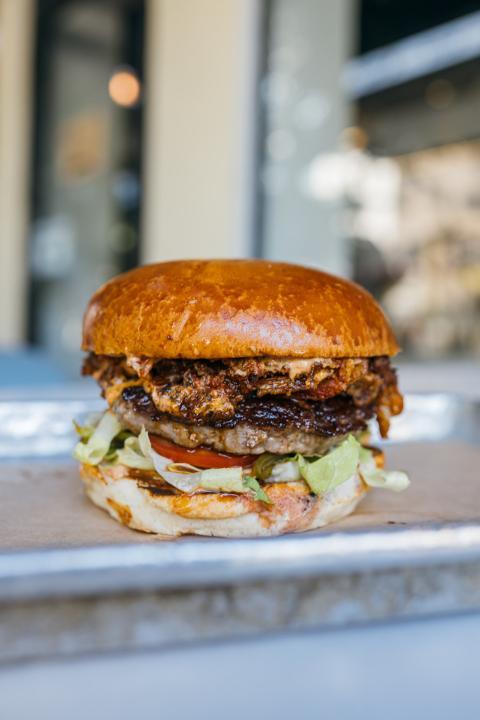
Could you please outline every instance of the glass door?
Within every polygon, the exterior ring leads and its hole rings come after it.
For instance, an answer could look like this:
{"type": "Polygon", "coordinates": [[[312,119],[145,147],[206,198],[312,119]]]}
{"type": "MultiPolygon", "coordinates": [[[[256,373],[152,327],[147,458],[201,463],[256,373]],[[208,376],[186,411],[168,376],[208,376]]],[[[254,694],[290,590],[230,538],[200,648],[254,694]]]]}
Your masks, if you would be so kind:
{"type": "Polygon", "coordinates": [[[30,251],[30,341],[44,348],[74,378],[78,373],[82,315],[89,296],[102,283],[112,276],[136,264],[138,255],[138,236],[141,189],[140,179],[144,2],[140,0],[40,0],[37,31],[37,54],[35,152],[33,175],[32,223],[30,251]]]}

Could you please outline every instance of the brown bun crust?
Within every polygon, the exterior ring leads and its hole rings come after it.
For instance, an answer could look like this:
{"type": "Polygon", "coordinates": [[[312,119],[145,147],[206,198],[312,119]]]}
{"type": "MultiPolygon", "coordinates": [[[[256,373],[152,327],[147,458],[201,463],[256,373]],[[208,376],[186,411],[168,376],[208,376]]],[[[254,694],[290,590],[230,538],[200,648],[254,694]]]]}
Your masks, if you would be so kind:
{"type": "Polygon", "coordinates": [[[208,359],[264,356],[281,357],[364,357],[396,354],[399,346],[381,309],[369,293],[354,283],[311,268],[259,260],[186,260],[147,265],[118,276],[101,287],[92,298],[85,313],[82,350],[107,355],[129,355],[160,358],[203,358],[208,359]]]}

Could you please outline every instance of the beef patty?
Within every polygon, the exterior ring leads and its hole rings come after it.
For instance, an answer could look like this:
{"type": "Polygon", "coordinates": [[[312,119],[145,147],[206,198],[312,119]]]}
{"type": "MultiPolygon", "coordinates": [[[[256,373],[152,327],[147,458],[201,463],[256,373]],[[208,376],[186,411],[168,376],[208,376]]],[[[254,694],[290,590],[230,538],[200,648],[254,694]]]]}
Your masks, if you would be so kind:
{"type": "Polygon", "coordinates": [[[376,414],[383,435],[387,434],[390,416],[402,410],[402,398],[396,386],[396,375],[387,357],[324,359],[259,358],[231,360],[157,360],[153,359],[99,356],[92,354],[86,360],[83,371],[97,379],[108,402],[127,427],[138,431],[143,425],[151,432],[165,436],[186,447],[204,445],[229,452],[317,452],[333,439],[337,441],[349,433],[357,433],[366,428],[368,420],[376,414]]]}
{"type": "Polygon", "coordinates": [[[227,452],[237,454],[256,454],[267,452],[279,454],[297,452],[307,455],[322,454],[331,446],[341,441],[346,436],[342,435],[326,436],[298,429],[294,427],[280,428],[272,426],[258,426],[242,421],[229,427],[218,427],[180,422],[154,411],[150,414],[146,407],[150,401],[148,397],[140,399],[139,394],[135,399],[125,400],[121,397],[114,403],[113,410],[124,426],[138,433],[143,426],[149,432],[166,438],[184,447],[191,448],[202,446],[211,448],[219,452],[227,452]]]}

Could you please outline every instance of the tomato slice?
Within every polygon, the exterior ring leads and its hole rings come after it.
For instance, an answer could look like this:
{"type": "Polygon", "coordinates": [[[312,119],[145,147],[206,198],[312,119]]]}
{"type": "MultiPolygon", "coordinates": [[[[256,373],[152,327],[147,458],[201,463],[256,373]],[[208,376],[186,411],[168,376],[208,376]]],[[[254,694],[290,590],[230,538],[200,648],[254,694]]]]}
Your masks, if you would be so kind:
{"type": "Polygon", "coordinates": [[[218,468],[239,466],[244,467],[253,464],[256,457],[255,455],[235,455],[227,453],[220,453],[201,447],[193,449],[184,448],[173,443],[157,435],[149,434],[150,441],[154,450],[161,455],[170,459],[175,462],[189,463],[197,467],[205,469],[210,468],[218,468]]]}

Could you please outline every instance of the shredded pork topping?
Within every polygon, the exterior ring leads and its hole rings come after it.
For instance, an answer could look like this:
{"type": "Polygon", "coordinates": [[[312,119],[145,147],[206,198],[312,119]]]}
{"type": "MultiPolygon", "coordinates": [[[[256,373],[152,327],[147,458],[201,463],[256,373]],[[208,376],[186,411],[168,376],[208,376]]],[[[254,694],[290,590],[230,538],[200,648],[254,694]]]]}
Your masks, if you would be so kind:
{"type": "Polygon", "coordinates": [[[83,372],[94,376],[101,386],[109,404],[113,406],[122,399],[131,402],[143,393],[157,417],[165,417],[191,424],[200,424],[215,427],[233,427],[240,422],[250,422],[258,426],[262,424],[273,427],[285,426],[286,419],[296,427],[305,427],[306,432],[323,432],[323,423],[306,419],[329,415],[329,428],[338,424],[338,435],[345,431],[347,415],[350,423],[365,425],[368,418],[376,412],[382,434],[387,435],[390,416],[402,411],[402,398],[396,386],[396,376],[387,357],[327,359],[254,358],[215,360],[168,360],[131,357],[115,357],[91,355],[85,361],[83,372]],[[133,386],[138,388],[137,392],[129,397],[127,389],[133,386]],[[333,398],[338,399],[335,405],[326,403],[333,398]],[[341,413],[333,408],[342,408],[341,413]],[[336,412],[339,420],[335,424],[336,412]]]}

